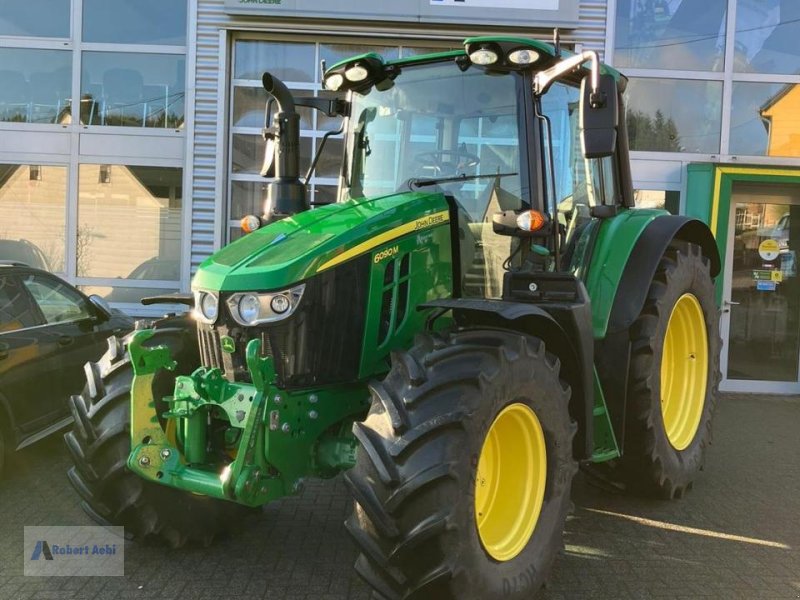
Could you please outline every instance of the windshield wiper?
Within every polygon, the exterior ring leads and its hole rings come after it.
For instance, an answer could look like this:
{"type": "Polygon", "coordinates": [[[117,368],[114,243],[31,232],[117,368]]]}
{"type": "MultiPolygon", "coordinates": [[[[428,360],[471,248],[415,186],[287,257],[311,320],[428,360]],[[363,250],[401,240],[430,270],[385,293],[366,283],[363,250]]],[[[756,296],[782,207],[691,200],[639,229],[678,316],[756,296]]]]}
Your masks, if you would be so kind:
{"type": "Polygon", "coordinates": [[[473,175],[468,175],[464,174],[450,177],[430,178],[413,178],[408,181],[409,188],[412,189],[436,185],[440,183],[459,182],[480,179],[513,176],[519,174],[516,172],[508,172],[504,173],[485,174],[473,175]]]}

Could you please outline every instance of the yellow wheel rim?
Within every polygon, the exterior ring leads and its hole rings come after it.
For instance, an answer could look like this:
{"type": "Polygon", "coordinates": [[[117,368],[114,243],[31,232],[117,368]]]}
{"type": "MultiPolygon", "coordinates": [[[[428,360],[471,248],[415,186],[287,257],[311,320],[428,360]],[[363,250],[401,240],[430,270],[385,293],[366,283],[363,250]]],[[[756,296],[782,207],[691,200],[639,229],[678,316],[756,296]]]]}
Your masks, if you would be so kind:
{"type": "Polygon", "coordinates": [[[667,327],[664,343],[660,374],[661,380],[661,409],[666,435],[671,445],[677,450],[683,450],[689,446],[695,437],[702,417],[705,401],[708,372],[708,341],[704,315],[700,303],[693,294],[687,293],[679,298],[672,310],[667,327]]]}
{"type": "Polygon", "coordinates": [[[517,556],[525,547],[533,534],[543,504],[547,471],[546,449],[543,431],[536,414],[526,404],[514,403],[502,410],[491,425],[483,444],[476,473],[475,512],[477,527],[482,544],[490,556],[499,561],[508,561],[517,556]]]}

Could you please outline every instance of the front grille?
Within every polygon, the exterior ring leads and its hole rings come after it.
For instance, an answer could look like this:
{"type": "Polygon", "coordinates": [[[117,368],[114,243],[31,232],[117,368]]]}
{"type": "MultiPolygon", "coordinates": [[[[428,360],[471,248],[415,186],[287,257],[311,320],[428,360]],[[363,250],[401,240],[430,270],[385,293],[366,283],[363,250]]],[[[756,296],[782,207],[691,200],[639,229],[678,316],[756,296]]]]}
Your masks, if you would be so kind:
{"type": "Polygon", "coordinates": [[[260,338],[262,355],[273,357],[279,387],[297,388],[354,381],[358,376],[365,325],[368,290],[369,254],[307,280],[305,292],[298,308],[292,316],[283,321],[263,326],[243,327],[234,322],[227,311],[224,294],[220,301],[220,314],[216,326],[199,325],[199,338],[203,366],[220,368],[230,381],[249,381],[245,358],[245,349],[251,339],[260,338]],[[235,341],[235,351],[231,353],[222,352],[220,340],[222,336],[229,336],[235,341]]]}
{"type": "Polygon", "coordinates": [[[217,330],[204,324],[198,323],[198,338],[202,365],[211,368],[223,368],[223,363],[221,346],[219,334],[217,330]]]}

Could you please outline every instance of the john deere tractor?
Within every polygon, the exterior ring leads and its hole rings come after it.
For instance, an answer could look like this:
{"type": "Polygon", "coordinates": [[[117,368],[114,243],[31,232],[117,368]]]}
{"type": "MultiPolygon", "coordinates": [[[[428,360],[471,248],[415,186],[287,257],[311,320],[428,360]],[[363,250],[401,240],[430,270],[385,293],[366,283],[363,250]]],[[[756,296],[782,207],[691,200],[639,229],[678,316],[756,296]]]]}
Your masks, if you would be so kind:
{"type": "Polygon", "coordinates": [[[346,526],[360,552],[355,568],[381,598],[487,599],[528,598],[540,587],[561,547],[573,476],[580,465],[616,487],[673,499],[689,489],[703,464],[714,411],[720,343],[713,277],[721,270],[716,244],[708,228],[698,220],[634,206],[623,105],[624,77],[588,52],[572,54],[542,42],[506,37],[465,39],[464,49],[393,60],[369,53],[332,65],[323,77],[332,98],[294,98],[281,81],[265,73],[268,190],[262,215],[245,218],[247,233],[200,264],[188,296],[148,299],[190,304],[191,313],[162,319],[121,339],[112,339],[104,358],[87,366],[88,385],[71,403],[75,426],[66,439],[76,464],[68,474],[86,509],[97,521],[122,525],[135,538],[160,538],[177,546],[189,541],[206,542],[240,522],[252,509],[300,491],[306,479],[342,475],[355,501],[346,526]],[[342,119],[345,142],[337,203],[311,208],[298,162],[299,105],[342,119]]]}

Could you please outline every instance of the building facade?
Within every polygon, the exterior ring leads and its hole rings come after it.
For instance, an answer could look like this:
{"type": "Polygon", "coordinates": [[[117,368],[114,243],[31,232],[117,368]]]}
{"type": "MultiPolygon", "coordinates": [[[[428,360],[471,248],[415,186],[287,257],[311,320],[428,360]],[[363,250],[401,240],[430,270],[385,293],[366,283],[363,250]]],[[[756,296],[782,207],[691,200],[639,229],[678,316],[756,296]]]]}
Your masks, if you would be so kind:
{"type": "MultiPolygon", "coordinates": [[[[240,217],[260,211],[264,182],[261,171],[265,95],[260,74],[269,69],[300,95],[321,96],[320,64],[372,50],[394,58],[436,49],[460,47],[463,37],[504,33],[548,40],[558,25],[564,47],[595,50],[630,77],[628,118],[637,202],[699,216],[711,225],[725,255],[725,272],[718,289],[723,307],[723,386],[729,389],[800,392],[800,317],[793,243],[800,236],[800,161],[800,48],[791,41],[800,37],[800,4],[790,0],[417,0],[327,3],[303,0],[3,0],[0,17],[0,259],[17,259],[42,266],[136,314],[148,314],[136,302],[144,295],[188,289],[192,271],[207,255],[237,237],[240,217]],[[778,243],[777,255],[759,251],[768,239],[778,243]]],[[[342,141],[334,134],[310,184],[314,202],[334,201],[342,141]]],[[[302,112],[301,153],[306,164],[336,121],[310,111],[302,112]]]]}

